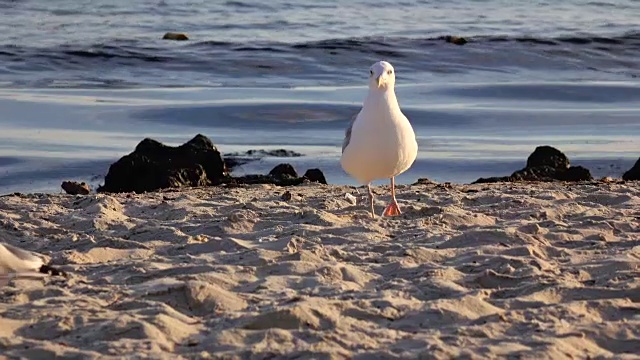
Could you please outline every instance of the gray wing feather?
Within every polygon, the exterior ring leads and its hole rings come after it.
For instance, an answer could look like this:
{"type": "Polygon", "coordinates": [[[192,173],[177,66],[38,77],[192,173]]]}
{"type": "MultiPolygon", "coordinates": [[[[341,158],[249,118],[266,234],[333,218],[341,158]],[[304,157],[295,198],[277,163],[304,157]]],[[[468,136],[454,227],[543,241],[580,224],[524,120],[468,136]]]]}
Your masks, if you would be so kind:
{"type": "Polygon", "coordinates": [[[342,153],[344,153],[344,151],[349,144],[351,137],[352,128],[359,113],[353,116],[351,120],[349,125],[345,131],[345,135],[342,146],[342,153]]]}

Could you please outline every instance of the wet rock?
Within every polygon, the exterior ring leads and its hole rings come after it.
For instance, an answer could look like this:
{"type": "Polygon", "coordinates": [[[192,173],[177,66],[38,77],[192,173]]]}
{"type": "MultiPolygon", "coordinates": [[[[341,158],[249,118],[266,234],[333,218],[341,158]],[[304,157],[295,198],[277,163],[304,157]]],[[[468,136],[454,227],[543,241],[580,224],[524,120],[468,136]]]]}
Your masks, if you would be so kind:
{"type": "Polygon", "coordinates": [[[168,33],[165,33],[162,39],[165,40],[184,41],[189,40],[189,37],[184,33],[170,32],[166,32],[168,33]]]}
{"type": "Polygon", "coordinates": [[[448,35],[441,38],[444,39],[446,42],[451,43],[457,45],[463,45],[467,43],[468,41],[463,37],[461,37],[448,35]]]}
{"type": "MultiPolygon", "coordinates": [[[[140,142],[133,152],[123,157],[111,165],[105,179],[104,185],[98,188],[98,192],[134,192],[138,193],[158,190],[168,188],[195,187],[213,185],[226,185],[271,184],[279,186],[290,186],[297,185],[307,182],[327,183],[323,173],[318,169],[309,169],[301,178],[291,164],[280,164],[275,167],[266,175],[248,175],[237,177],[229,176],[227,162],[223,160],[221,154],[211,140],[199,134],[183,145],[175,147],[165,145],[155,140],[147,138],[140,142]]],[[[281,149],[268,153],[291,156],[295,156],[300,154],[281,149]]]]}
{"type": "Polygon", "coordinates": [[[548,166],[539,166],[530,168],[528,167],[514,172],[510,177],[512,180],[510,181],[539,181],[543,179],[547,179],[552,180],[553,176],[555,176],[557,170],[555,168],[548,166]]]}
{"type": "Polygon", "coordinates": [[[538,167],[547,166],[560,170],[565,170],[569,168],[570,164],[569,160],[566,155],[557,149],[553,147],[549,146],[538,146],[534,151],[528,158],[527,161],[526,168],[534,168],[538,167]]]}
{"type": "Polygon", "coordinates": [[[102,187],[98,188],[98,192],[134,192],[138,193],[168,188],[214,185],[221,184],[226,177],[227,172],[220,153],[210,139],[199,134],[185,144],[175,147],[165,145],[155,140],[147,138],[140,142],[133,152],[123,157],[109,167],[109,171],[105,178],[105,183],[102,187]]]}
{"type": "Polygon", "coordinates": [[[321,170],[317,169],[308,169],[304,176],[299,177],[292,165],[288,164],[280,164],[275,167],[266,175],[248,175],[237,177],[230,177],[226,182],[233,185],[252,184],[271,184],[279,186],[293,186],[302,184],[306,181],[311,182],[317,182],[326,184],[326,180],[321,170]]]}
{"type": "Polygon", "coordinates": [[[326,179],[323,173],[320,169],[315,168],[313,169],[308,169],[303,176],[303,178],[307,179],[308,181],[313,182],[324,184],[328,184],[327,183],[326,179]]]}
{"type": "Polygon", "coordinates": [[[87,195],[90,193],[90,189],[89,185],[84,182],[68,181],[63,181],[61,185],[61,187],[67,194],[74,195],[87,195]]]}
{"type": "Polygon", "coordinates": [[[277,179],[293,178],[297,178],[299,177],[296,171],[293,167],[293,166],[287,163],[283,163],[285,164],[280,164],[276,166],[269,172],[269,176],[271,176],[277,179]]]}
{"type": "Polygon", "coordinates": [[[470,184],[492,183],[503,182],[510,182],[512,181],[511,177],[506,176],[504,177],[494,177],[484,178],[480,178],[470,184]]]}
{"type": "Polygon", "coordinates": [[[260,160],[265,157],[299,157],[303,156],[303,154],[290,150],[283,149],[267,150],[258,150],[252,149],[245,152],[228,153],[224,155],[224,159],[228,169],[230,170],[238,166],[243,165],[252,161],[260,160]]]}
{"type": "Polygon", "coordinates": [[[412,185],[434,185],[438,183],[427,178],[418,178],[418,180],[412,185]]]}
{"type": "Polygon", "coordinates": [[[631,169],[630,169],[623,174],[622,179],[628,181],[636,180],[640,180],[640,158],[639,158],[631,169]]]}
{"type": "Polygon", "coordinates": [[[520,170],[515,171],[511,176],[500,177],[481,178],[472,183],[514,182],[521,181],[569,181],[573,182],[578,181],[591,181],[593,178],[589,170],[581,166],[570,166],[569,160],[566,155],[557,149],[550,146],[538,146],[528,158],[526,167],[520,170]]]}
{"type": "Polygon", "coordinates": [[[585,181],[594,180],[589,170],[582,166],[570,166],[566,171],[557,173],[556,175],[558,180],[563,181],[575,182],[578,181],[585,181]]]}

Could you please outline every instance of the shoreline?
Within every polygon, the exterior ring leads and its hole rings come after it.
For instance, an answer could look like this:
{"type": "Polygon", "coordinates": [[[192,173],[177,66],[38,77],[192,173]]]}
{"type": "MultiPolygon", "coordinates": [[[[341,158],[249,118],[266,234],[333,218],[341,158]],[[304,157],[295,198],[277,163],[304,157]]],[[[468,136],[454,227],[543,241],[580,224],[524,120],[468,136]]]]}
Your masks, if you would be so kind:
{"type": "MultiPolygon", "coordinates": [[[[224,153],[206,136],[198,134],[190,140],[178,146],[167,145],[152,138],[146,138],[139,142],[135,149],[111,164],[103,182],[95,183],[102,177],[94,176],[91,182],[83,182],[72,180],[62,180],[62,189],[69,194],[89,194],[93,187],[96,192],[113,193],[135,192],[142,193],[165,188],[183,188],[209,186],[218,186],[229,183],[240,184],[255,184],[296,185],[306,182],[332,183],[338,185],[354,185],[352,180],[339,165],[339,161],[304,161],[306,154],[282,148],[270,149],[252,149],[240,152],[224,153]],[[351,183],[331,182],[337,171],[351,183]],[[306,171],[299,172],[302,164],[307,164],[306,171]],[[253,173],[246,173],[253,167],[253,173]],[[267,173],[265,166],[271,169],[267,173]],[[329,175],[324,174],[329,169],[329,175]]],[[[640,158],[626,171],[610,162],[609,167],[577,161],[572,164],[566,154],[551,145],[539,145],[528,155],[524,167],[515,171],[505,169],[506,162],[494,161],[492,165],[466,163],[457,169],[449,163],[448,172],[455,173],[474,172],[482,176],[463,184],[533,181],[566,181],[573,182],[599,180],[605,182],[618,181],[610,176],[612,171],[624,172],[621,176],[622,180],[640,180],[640,158]],[[501,168],[504,174],[488,173],[486,168],[501,168]]],[[[422,178],[415,174],[425,171],[427,160],[418,158],[408,171],[396,177],[396,184],[413,184],[422,178]]],[[[385,179],[378,179],[371,184],[384,183],[385,179]]]]}
{"type": "MultiPolygon", "coordinates": [[[[80,356],[84,358],[139,356],[157,358],[246,358],[251,356],[343,358],[366,357],[432,358],[525,356],[563,357],[629,356],[640,347],[640,292],[640,181],[620,183],[503,183],[467,185],[426,183],[396,187],[403,216],[371,219],[363,202],[354,206],[344,195],[349,192],[361,200],[351,186],[308,184],[291,187],[264,185],[171,189],[146,194],[32,195],[0,197],[0,220],[6,242],[41,253],[70,275],[68,279],[23,280],[1,289],[0,322],[10,325],[0,328],[0,351],[7,356],[80,356]]],[[[388,200],[388,186],[376,186],[376,212],[380,213],[388,200]]]]}
{"type": "MultiPolygon", "coordinates": [[[[290,189],[294,190],[306,186],[324,186],[354,189],[364,189],[367,185],[360,185],[336,183],[321,184],[319,183],[303,183],[295,185],[259,184],[261,183],[245,184],[224,183],[219,185],[172,187],[137,193],[133,191],[127,192],[97,192],[93,188],[89,194],[73,194],[65,193],[65,189],[59,188],[55,192],[35,191],[17,191],[0,193],[0,198],[15,196],[75,196],[79,197],[97,195],[110,195],[114,196],[129,195],[149,195],[161,193],[199,191],[205,191],[209,189],[223,189],[244,188],[251,189],[252,186],[269,185],[275,188],[284,191],[290,189]]],[[[636,183],[640,183],[640,180],[625,180],[620,177],[605,176],[584,181],[566,181],[556,180],[542,181],[538,180],[530,181],[526,180],[512,181],[498,181],[486,183],[482,182],[466,182],[436,181],[429,178],[419,178],[415,181],[410,183],[404,183],[396,182],[396,186],[409,187],[423,185],[446,186],[454,186],[463,187],[487,185],[500,185],[504,186],[519,185],[532,185],[555,184],[559,186],[592,185],[615,184],[628,185],[632,186],[636,183]]],[[[389,187],[388,181],[380,180],[372,183],[372,187],[379,188],[389,187]]]]}

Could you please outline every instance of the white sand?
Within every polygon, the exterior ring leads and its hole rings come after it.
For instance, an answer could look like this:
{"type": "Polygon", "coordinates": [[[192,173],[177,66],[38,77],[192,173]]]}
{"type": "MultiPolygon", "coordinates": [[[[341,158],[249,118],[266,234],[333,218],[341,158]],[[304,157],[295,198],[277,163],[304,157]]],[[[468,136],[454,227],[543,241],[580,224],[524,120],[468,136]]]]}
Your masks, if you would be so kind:
{"type": "MultiPolygon", "coordinates": [[[[403,217],[371,220],[363,202],[354,207],[345,197],[348,187],[310,185],[290,188],[294,199],[284,203],[279,196],[287,189],[268,186],[196,189],[141,195],[40,195],[0,197],[0,232],[8,243],[42,253],[70,273],[70,279],[18,280],[0,290],[0,353],[8,358],[59,359],[123,358],[292,358],[343,359],[416,358],[433,359],[504,357],[542,359],[602,357],[637,358],[640,347],[640,183],[571,185],[553,184],[434,185],[399,186],[398,195],[403,217]]],[[[375,187],[377,212],[388,202],[388,188],[375,187]]]]}

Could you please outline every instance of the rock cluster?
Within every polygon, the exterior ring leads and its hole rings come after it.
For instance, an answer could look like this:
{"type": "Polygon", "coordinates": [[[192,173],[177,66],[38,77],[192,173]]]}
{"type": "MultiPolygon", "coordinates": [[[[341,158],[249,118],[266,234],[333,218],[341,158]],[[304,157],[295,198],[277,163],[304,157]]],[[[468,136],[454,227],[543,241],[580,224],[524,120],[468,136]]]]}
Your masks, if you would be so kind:
{"type": "Polygon", "coordinates": [[[123,157],[111,165],[105,179],[104,185],[98,188],[97,192],[133,192],[140,193],[168,188],[193,187],[227,184],[272,184],[284,186],[289,185],[297,185],[307,181],[326,184],[326,180],[322,172],[318,169],[310,169],[301,178],[290,164],[281,164],[277,166],[267,175],[249,175],[238,177],[232,177],[229,173],[228,168],[220,152],[210,139],[198,133],[194,138],[182,145],[176,147],[168,146],[149,138],[144,139],[138,144],[133,152],[123,157]]]}
{"type": "Polygon", "coordinates": [[[523,181],[586,181],[594,180],[589,170],[581,166],[571,166],[568,157],[558,149],[550,146],[538,146],[528,158],[525,168],[516,171],[509,176],[500,177],[482,178],[478,179],[474,183],[508,182],[523,181]]]}

